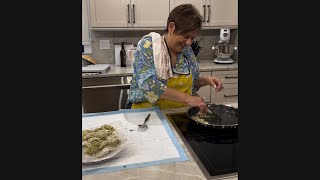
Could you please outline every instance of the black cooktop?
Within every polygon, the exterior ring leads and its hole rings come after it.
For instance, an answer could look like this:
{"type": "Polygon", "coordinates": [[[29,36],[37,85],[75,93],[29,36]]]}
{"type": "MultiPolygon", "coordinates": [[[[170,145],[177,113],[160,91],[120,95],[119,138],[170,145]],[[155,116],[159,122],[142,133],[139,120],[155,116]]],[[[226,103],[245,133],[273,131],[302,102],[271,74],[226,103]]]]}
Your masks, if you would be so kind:
{"type": "Polygon", "coordinates": [[[168,116],[169,119],[179,132],[184,138],[185,143],[189,145],[194,153],[192,153],[201,163],[201,165],[206,169],[201,168],[207,176],[212,177],[230,174],[234,174],[238,172],[238,154],[239,150],[238,135],[238,128],[224,129],[216,129],[208,127],[204,127],[198,124],[193,121],[185,114],[173,114],[168,116]]]}

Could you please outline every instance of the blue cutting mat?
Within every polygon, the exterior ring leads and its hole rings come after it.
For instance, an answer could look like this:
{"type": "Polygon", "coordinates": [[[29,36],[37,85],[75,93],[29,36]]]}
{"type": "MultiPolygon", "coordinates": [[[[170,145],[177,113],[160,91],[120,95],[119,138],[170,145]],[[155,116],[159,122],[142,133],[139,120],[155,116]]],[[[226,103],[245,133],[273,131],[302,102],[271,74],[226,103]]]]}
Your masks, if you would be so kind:
{"type": "MultiPolygon", "coordinates": [[[[83,114],[82,117],[100,116],[103,115],[117,114],[125,112],[145,112],[152,111],[156,112],[160,119],[165,129],[173,143],[180,156],[179,158],[173,158],[155,161],[145,162],[142,163],[128,164],[124,166],[100,167],[102,168],[93,168],[85,170],[82,170],[82,175],[89,175],[103,173],[117,171],[128,169],[140,168],[143,167],[157,165],[171,163],[180,162],[189,160],[185,152],[177,140],[166,119],[165,115],[160,111],[159,107],[151,107],[153,108],[133,109],[125,109],[118,111],[105,112],[101,113],[97,113],[83,114]]],[[[89,165],[84,165],[87,166],[91,166],[89,165]]]]}

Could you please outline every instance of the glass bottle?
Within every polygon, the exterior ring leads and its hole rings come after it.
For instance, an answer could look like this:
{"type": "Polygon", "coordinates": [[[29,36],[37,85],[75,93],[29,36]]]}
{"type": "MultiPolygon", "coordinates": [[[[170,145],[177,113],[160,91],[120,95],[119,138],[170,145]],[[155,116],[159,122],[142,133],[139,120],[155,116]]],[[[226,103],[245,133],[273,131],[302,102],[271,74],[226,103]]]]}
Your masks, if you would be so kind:
{"type": "Polygon", "coordinates": [[[121,46],[120,55],[121,63],[121,67],[126,67],[126,51],[124,46],[124,42],[122,42],[121,46]]]}

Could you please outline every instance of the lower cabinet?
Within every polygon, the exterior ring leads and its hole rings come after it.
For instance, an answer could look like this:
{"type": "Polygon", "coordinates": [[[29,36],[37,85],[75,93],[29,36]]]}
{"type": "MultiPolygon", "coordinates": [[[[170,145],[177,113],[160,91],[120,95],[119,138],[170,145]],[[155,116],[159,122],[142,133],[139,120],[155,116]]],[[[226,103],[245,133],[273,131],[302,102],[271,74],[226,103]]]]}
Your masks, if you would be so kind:
{"type": "MultiPolygon", "coordinates": [[[[203,98],[205,102],[210,103],[211,101],[211,87],[209,86],[203,86],[205,87],[201,87],[197,92],[197,94],[203,98]]],[[[211,71],[209,72],[200,72],[200,76],[211,76],[211,71]]]]}
{"type": "Polygon", "coordinates": [[[234,102],[238,102],[238,70],[227,70],[223,71],[219,71],[205,72],[200,72],[200,75],[207,76],[211,76],[220,78],[224,87],[224,89],[218,92],[215,91],[215,89],[209,86],[205,86],[199,89],[197,93],[208,103],[222,104],[234,102]]]}
{"type": "Polygon", "coordinates": [[[121,109],[125,109],[126,104],[128,96],[128,91],[130,87],[131,76],[120,76],[118,77],[106,77],[92,78],[82,79],[82,113],[92,113],[112,111],[116,111],[121,109]]]}
{"type": "Polygon", "coordinates": [[[222,104],[234,102],[238,102],[238,90],[237,85],[233,84],[235,85],[228,84],[224,84],[224,89],[216,93],[214,89],[212,89],[211,98],[211,102],[217,104],[222,104]]]}

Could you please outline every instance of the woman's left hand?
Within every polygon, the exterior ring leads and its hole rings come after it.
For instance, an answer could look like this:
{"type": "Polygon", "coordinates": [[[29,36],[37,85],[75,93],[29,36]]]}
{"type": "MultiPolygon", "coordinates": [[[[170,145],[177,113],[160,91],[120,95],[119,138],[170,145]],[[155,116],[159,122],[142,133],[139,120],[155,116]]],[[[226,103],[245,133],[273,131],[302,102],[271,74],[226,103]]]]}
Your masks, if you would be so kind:
{"type": "Polygon", "coordinates": [[[224,87],[223,87],[220,79],[215,77],[209,76],[207,76],[206,79],[207,80],[207,84],[216,89],[215,90],[217,93],[217,91],[221,91],[224,87]]]}

